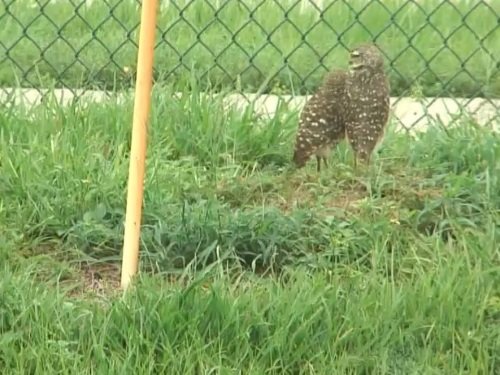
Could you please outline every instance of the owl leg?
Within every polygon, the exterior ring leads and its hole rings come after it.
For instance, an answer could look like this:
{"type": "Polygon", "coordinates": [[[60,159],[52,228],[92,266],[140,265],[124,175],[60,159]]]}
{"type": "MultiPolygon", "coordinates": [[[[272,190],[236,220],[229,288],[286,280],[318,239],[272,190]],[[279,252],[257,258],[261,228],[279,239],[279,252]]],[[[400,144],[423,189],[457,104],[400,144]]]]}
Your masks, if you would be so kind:
{"type": "Polygon", "coordinates": [[[358,170],[361,166],[363,170],[365,168],[369,165],[370,161],[370,153],[365,150],[356,150],[354,154],[354,170],[358,170]]]}
{"type": "Polygon", "coordinates": [[[320,168],[321,157],[317,155],[316,154],[317,166],[317,172],[320,172],[321,166],[320,168]]]}
{"type": "Polygon", "coordinates": [[[358,158],[360,158],[364,164],[368,165],[370,163],[371,151],[367,150],[362,150],[359,154],[358,158]]]}
{"type": "Polygon", "coordinates": [[[354,136],[348,132],[346,132],[346,137],[351,147],[353,154],[353,169],[355,170],[357,169],[358,161],[358,157],[359,153],[357,141],[356,143],[354,136]]]}

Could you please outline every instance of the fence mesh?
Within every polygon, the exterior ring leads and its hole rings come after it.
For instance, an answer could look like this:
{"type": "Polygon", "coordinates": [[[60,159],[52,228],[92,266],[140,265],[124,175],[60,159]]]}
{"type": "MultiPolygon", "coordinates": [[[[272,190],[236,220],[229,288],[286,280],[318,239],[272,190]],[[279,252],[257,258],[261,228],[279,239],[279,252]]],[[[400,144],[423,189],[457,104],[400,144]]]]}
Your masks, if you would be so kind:
{"type": "MultiPolygon", "coordinates": [[[[390,77],[395,116],[407,129],[416,126],[445,107],[450,118],[466,109],[476,121],[486,124],[499,122],[500,97],[500,1],[493,0],[264,0],[160,0],[155,57],[155,80],[168,82],[182,89],[194,78],[202,88],[235,90],[247,94],[256,92],[280,96],[308,94],[316,88],[327,70],[347,65],[347,48],[360,42],[375,41],[387,57],[387,71],[390,77]]],[[[126,89],[133,86],[137,48],[140,0],[3,0],[0,4],[0,84],[3,88],[65,88],[80,96],[83,89],[104,90],[126,89]]]]}

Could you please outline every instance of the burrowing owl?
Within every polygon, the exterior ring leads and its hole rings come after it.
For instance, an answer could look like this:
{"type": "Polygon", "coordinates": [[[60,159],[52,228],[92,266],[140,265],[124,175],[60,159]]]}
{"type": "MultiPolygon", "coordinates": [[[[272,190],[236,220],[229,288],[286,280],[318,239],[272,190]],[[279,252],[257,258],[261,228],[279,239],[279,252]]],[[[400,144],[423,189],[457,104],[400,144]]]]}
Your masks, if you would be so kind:
{"type": "Polygon", "coordinates": [[[345,109],[345,127],[348,140],[355,153],[355,166],[358,158],[369,164],[371,154],[383,136],[385,127],[388,121],[390,106],[389,83],[384,71],[384,63],[383,58],[377,47],[371,44],[363,44],[351,50],[349,64],[349,74],[346,82],[345,109]]]}
{"type": "Polygon", "coordinates": [[[317,165],[317,170],[320,171],[320,166],[322,158],[326,167],[327,165],[327,158],[332,147],[345,138],[345,129],[343,115],[343,111],[346,81],[348,77],[348,73],[340,70],[334,70],[327,75],[318,89],[308,101],[304,107],[300,117],[293,159],[296,166],[300,168],[303,167],[312,155],[316,155],[317,165]]]}

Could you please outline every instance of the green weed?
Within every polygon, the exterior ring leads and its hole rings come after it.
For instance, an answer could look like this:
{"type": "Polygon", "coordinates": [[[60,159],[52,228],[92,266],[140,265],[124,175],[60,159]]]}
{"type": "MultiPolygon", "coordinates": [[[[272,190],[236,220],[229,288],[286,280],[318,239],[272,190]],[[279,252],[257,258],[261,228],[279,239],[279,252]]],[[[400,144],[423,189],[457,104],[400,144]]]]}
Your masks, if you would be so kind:
{"type": "Polygon", "coordinates": [[[500,144],[496,133],[464,120],[453,128],[435,126],[415,138],[389,131],[370,167],[353,169],[351,151],[344,143],[333,153],[328,168],[318,174],[313,163],[298,171],[290,164],[297,114],[282,107],[273,118],[255,117],[250,110],[225,109],[221,98],[210,91],[206,97],[195,90],[178,98],[173,87],[156,86],[154,92],[149,137],[141,244],[141,279],[122,299],[109,289],[95,297],[92,285],[101,277],[116,287],[118,274],[104,267],[119,262],[122,245],[132,108],[130,99],[94,104],[75,103],[63,108],[50,101],[37,108],[7,107],[0,114],[0,237],[0,296],[0,368],[2,373],[75,372],[119,373],[137,371],[148,373],[361,373],[494,373],[499,367],[500,226],[499,171],[500,144]]]}

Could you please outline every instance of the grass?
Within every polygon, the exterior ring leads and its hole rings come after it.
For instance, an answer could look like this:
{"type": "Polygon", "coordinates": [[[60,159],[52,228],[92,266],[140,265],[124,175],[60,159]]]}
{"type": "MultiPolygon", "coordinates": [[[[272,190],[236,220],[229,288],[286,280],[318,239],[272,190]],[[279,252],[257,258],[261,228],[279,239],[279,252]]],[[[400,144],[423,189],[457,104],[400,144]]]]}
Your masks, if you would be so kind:
{"type": "MultiPolygon", "coordinates": [[[[159,14],[155,63],[155,77],[158,82],[172,82],[184,89],[195,71],[203,88],[234,88],[247,92],[304,93],[316,88],[325,73],[325,69],[346,66],[347,47],[372,39],[380,45],[387,58],[393,96],[409,95],[415,92],[427,96],[500,97],[500,76],[498,62],[500,58],[500,31],[497,20],[500,15],[500,2],[434,1],[408,2],[393,0],[367,3],[363,0],[326,2],[324,7],[305,6],[299,1],[252,1],[165,1],[159,14]]],[[[130,87],[133,82],[136,60],[139,13],[133,1],[114,0],[105,2],[95,1],[86,5],[62,1],[39,4],[32,1],[4,1],[0,6],[0,19],[3,25],[0,34],[0,86],[58,86],[114,89],[130,87]]]]}
{"type": "Polygon", "coordinates": [[[37,108],[6,107],[0,114],[0,265],[0,368],[2,373],[174,373],[323,374],[327,373],[434,374],[496,374],[500,368],[500,230],[500,145],[498,135],[465,119],[453,128],[435,127],[411,140],[409,135],[389,131],[371,168],[352,170],[352,153],[343,143],[331,157],[330,168],[317,175],[314,162],[297,172],[290,164],[297,114],[284,106],[270,119],[255,117],[251,111],[225,110],[219,95],[199,96],[196,90],[182,97],[172,97],[173,87],[157,86],[155,90],[150,130],[142,239],[141,278],[125,297],[115,294],[122,241],[132,101],[58,107],[49,100],[37,108]],[[101,281],[105,289],[94,288],[101,281]]]}

